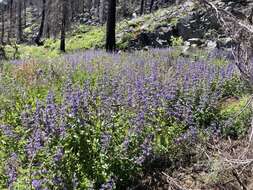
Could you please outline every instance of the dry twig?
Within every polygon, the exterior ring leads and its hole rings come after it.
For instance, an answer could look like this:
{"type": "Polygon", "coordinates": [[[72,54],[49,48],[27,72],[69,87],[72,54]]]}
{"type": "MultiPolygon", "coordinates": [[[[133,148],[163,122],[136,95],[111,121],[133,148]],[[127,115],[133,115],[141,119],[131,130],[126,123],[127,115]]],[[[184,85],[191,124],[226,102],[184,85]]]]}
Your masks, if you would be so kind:
{"type": "Polygon", "coordinates": [[[175,180],[167,174],[164,172],[161,173],[165,176],[166,176],[168,182],[174,187],[175,187],[180,190],[187,190],[175,181],[177,180],[175,180]]]}

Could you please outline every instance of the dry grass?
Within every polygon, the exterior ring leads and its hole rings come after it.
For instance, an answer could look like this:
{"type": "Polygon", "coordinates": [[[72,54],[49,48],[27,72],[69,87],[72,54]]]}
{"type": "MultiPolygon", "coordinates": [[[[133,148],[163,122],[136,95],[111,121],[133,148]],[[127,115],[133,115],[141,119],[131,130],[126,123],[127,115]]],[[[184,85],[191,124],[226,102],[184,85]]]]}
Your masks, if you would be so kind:
{"type": "Polygon", "coordinates": [[[229,139],[213,139],[203,144],[199,143],[190,149],[194,149],[192,157],[187,161],[189,162],[183,164],[173,163],[165,168],[154,170],[141,176],[138,182],[134,189],[147,189],[158,190],[162,189],[179,190],[240,190],[238,189],[247,190],[253,190],[253,144],[249,142],[248,138],[242,139],[233,141],[229,139]]]}
{"type": "Polygon", "coordinates": [[[18,66],[14,68],[12,72],[12,75],[15,80],[23,81],[25,84],[29,85],[33,84],[36,80],[37,78],[37,74],[38,64],[35,60],[31,59],[24,62],[23,64],[17,65],[18,66]]]}

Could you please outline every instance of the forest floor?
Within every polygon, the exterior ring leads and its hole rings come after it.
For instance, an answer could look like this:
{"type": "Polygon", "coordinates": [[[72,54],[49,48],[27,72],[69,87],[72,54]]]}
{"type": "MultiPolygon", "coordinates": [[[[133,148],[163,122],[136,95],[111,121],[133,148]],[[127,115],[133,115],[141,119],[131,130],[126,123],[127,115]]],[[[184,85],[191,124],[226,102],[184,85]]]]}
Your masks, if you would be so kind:
{"type": "Polygon", "coordinates": [[[253,160],[252,143],[248,139],[240,140],[220,140],[216,139],[216,142],[211,142],[205,145],[204,144],[200,144],[193,148],[196,150],[189,156],[189,160],[185,160],[175,168],[171,169],[171,167],[165,168],[167,160],[160,159],[159,162],[160,168],[154,168],[141,176],[137,184],[133,189],[145,189],[152,190],[150,189],[159,190],[165,189],[178,190],[234,190],[245,189],[249,190],[253,189],[253,182],[252,184],[253,177],[252,168],[253,160]]]}

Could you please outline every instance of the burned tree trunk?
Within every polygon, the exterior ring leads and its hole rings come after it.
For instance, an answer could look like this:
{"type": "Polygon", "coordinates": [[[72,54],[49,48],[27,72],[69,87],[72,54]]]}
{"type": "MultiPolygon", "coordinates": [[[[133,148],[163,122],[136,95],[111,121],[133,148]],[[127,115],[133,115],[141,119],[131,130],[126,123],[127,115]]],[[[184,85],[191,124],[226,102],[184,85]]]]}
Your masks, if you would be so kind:
{"type": "Polygon", "coordinates": [[[100,23],[103,24],[104,22],[104,7],[105,9],[104,2],[105,4],[104,0],[100,0],[100,5],[99,9],[100,13],[99,12],[100,23]]]}
{"type": "Polygon", "coordinates": [[[17,39],[18,43],[21,43],[23,41],[22,36],[23,35],[22,32],[22,4],[21,0],[19,1],[18,2],[18,24],[17,35],[17,39]]]}
{"type": "Polygon", "coordinates": [[[5,21],[4,10],[5,12],[4,7],[2,7],[1,10],[1,24],[2,22],[1,29],[1,44],[4,44],[5,28],[5,21]]]}
{"type": "Polygon", "coordinates": [[[151,13],[153,8],[154,2],[156,0],[151,0],[149,10],[150,14],[151,13]]]}
{"type": "Polygon", "coordinates": [[[42,5],[41,21],[39,30],[38,34],[35,39],[35,42],[38,46],[44,44],[41,42],[41,38],[43,34],[44,28],[45,19],[46,5],[46,0],[43,0],[42,5]]]}
{"type": "Polygon", "coordinates": [[[66,29],[66,23],[68,11],[67,6],[67,0],[62,0],[62,17],[61,32],[60,46],[60,50],[63,52],[65,52],[66,51],[65,46],[66,29]]]}
{"type": "Polygon", "coordinates": [[[140,14],[141,16],[144,12],[144,8],[145,0],[141,0],[140,14]]]}
{"type": "Polygon", "coordinates": [[[108,14],[107,23],[106,40],[106,49],[108,52],[112,52],[115,51],[116,47],[116,39],[115,35],[116,21],[116,0],[109,0],[108,14]]]}
{"type": "Polygon", "coordinates": [[[9,44],[10,42],[11,37],[12,39],[12,35],[13,21],[13,0],[10,0],[9,7],[9,24],[8,39],[9,44]]]}
{"type": "Polygon", "coordinates": [[[27,20],[26,16],[27,18],[27,4],[26,0],[24,0],[24,5],[23,3],[24,8],[23,12],[24,10],[24,23],[23,24],[25,28],[26,26],[27,20]]]}

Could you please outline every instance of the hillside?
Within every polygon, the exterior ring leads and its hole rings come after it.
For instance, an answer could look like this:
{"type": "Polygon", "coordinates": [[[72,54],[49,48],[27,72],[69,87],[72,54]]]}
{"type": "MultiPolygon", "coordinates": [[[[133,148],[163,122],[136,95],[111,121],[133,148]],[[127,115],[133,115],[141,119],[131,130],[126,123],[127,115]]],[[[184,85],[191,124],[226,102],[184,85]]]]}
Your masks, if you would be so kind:
{"type": "MultiPolygon", "coordinates": [[[[172,46],[199,47],[208,49],[221,48],[229,48],[233,43],[232,39],[224,35],[216,19],[211,12],[202,7],[195,1],[188,0],[180,4],[175,4],[168,7],[160,9],[151,14],[147,14],[130,19],[124,19],[117,24],[116,36],[117,42],[117,48],[123,50],[130,50],[148,48],[164,48],[172,46]]],[[[96,49],[104,47],[105,39],[105,26],[95,26],[87,25],[87,23],[93,23],[92,21],[86,20],[85,24],[78,24],[79,21],[76,22],[68,33],[66,41],[66,47],[68,52],[91,48],[96,49]]],[[[59,48],[60,40],[56,38],[45,39],[44,45],[40,47],[36,47],[36,45],[27,44],[21,44],[17,45],[19,51],[15,53],[15,48],[7,45],[6,48],[6,52],[9,58],[25,58],[48,57],[55,57],[59,55],[58,46],[59,48]]],[[[223,2],[217,1],[216,3],[223,9],[230,9],[235,7],[237,11],[247,14],[249,14],[251,3],[243,5],[239,3],[223,2]]],[[[36,33],[39,23],[33,23],[32,19],[28,20],[27,28],[23,29],[27,38],[32,38],[36,33]]],[[[36,10],[32,9],[29,9],[27,14],[32,15],[36,18],[36,10]]]]}

